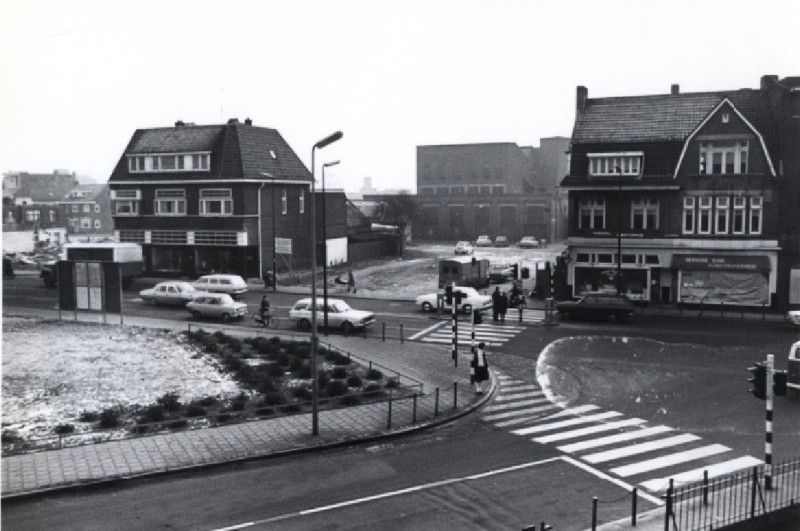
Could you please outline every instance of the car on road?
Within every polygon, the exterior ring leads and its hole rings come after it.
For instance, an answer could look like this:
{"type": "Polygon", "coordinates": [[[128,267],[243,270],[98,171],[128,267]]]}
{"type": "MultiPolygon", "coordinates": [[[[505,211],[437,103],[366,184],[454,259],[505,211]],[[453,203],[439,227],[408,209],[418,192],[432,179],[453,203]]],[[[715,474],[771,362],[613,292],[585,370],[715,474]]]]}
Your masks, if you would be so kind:
{"type": "Polygon", "coordinates": [[[144,289],[139,292],[141,298],[146,302],[151,304],[184,305],[193,300],[201,294],[205,295],[207,292],[197,290],[192,285],[187,282],[179,281],[168,281],[158,283],[152,288],[144,289]]]}
{"type": "Polygon", "coordinates": [[[458,241],[455,247],[455,255],[464,254],[473,254],[474,249],[470,242],[466,241],[458,241]]]}
{"type": "Polygon", "coordinates": [[[495,247],[508,247],[509,245],[509,241],[507,237],[505,236],[497,236],[494,243],[495,247]]]}
{"type": "MultiPolygon", "coordinates": [[[[453,289],[464,294],[459,307],[464,313],[470,313],[473,309],[480,310],[493,306],[491,296],[480,294],[475,288],[462,286],[456,286],[453,289]]],[[[447,309],[452,309],[452,306],[447,304],[444,298],[444,291],[437,293],[431,293],[420,296],[416,298],[415,303],[418,306],[424,311],[429,312],[436,310],[439,298],[441,297],[442,308],[447,309]]]]}
{"type": "Polygon", "coordinates": [[[202,276],[196,281],[191,284],[197,290],[216,293],[225,293],[235,298],[240,295],[247,293],[248,287],[242,276],[227,274],[212,274],[202,276]]]}
{"type": "Polygon", "coordinates": [[[537,248],[540,246],[539,241],[535,238],[531,236],[526,236],[521,238],[517,245],[521,248],[537,248]]]}
{"type": "MultiPolygon", "coordinates": [[[[341,299],[328,299],[327,310],[329,328],[338,328],[347,333],[357,329],[361,329],[375,322],[375,313],[354,309],[341,299]]],[[[298,300],[289,311],[289,320],[296,324],[299,329],[307,330],[311,328],[312,320],[312,298],[306,298],[298,300]]],[[[318,299],[316,307],[317,327],[324,326],[324,300],[318,299]]]]}
{"type": "Polygon", "coordinates": [[[235,319],[243,319],[247,314],[247,304],[235,301],[230,295],[222,293],[205,293],[186,304],[186,309],[195,319],[206,318],[220,319],[226,322],[235,319]]]}
{"type": "Polygon", "coordinates": [[[513,267],[509,264],[492,264],[489,269],[489,279],[490,283],[504,283],[513,280],[513,267]]]}
{"type": "Polygon", "coordinates": [[[602,319],[617,322],[632,318],[634,314],[633,303],[624,295],[600,293],[588,293],[576,301],[564,301],[557,304],[556,309],[562,320],[577,319],[602,319]]]}
{"type": "Polygon", "coordinates": [[[787,312],[787,322],[794,327],[800,328],[800,310],[793,310],[787,312]]]}
{"type": "Polygon", "coordinates": [[[480,235],[477,239],[475,245],[478,247],[488,247],[492,245],[492,241],[490,237],[487,235],[480,235]]]}

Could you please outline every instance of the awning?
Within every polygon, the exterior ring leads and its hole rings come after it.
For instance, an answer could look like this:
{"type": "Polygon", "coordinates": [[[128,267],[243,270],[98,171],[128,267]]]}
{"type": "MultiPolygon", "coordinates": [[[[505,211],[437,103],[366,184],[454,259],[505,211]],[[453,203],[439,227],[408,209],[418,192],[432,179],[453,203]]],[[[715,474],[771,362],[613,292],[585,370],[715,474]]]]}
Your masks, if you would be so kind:
{"type": "Polygon", "coordinates": [[[765,256],[718,255],[673,254],[671,268],[678,270],[682,270],[707,271],[711,270],[724,271],[739,271],[743,272],[752,271],[771,271],[769,258],[765,256]]]}

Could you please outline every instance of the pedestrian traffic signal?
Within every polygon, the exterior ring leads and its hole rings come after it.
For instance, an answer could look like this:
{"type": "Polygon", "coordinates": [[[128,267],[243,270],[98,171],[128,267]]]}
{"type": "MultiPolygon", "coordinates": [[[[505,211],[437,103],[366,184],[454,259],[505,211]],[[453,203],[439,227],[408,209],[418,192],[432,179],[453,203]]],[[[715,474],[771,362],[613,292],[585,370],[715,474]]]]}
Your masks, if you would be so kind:
{"type": "Polygon", "coordinates": [[[787,391],[788,375],[786,369],[781,371],[774,371],[773,376],[773,390],[775,396],[787,396],[787,391]]]}
{"type": "Polygon", "coordinates": [[[518,264],[514,264],[512,265],[513,273],[513,279],[516,280],[520,278],[519,275],[519,266],[518,264]]]}
{"type": "Polygon", "coordinates": [[[746,369],[754,375],[746,381],[753,383],[753,388],[748,390],[757,398],[762,399],[766,399],[766,366],[760,362],[756,362],[755,366],[746,369]]]}
{"type": "Polygon", "coordinates": [[[455,302],[456,305],[460,305],[465,297],[464,293],[460,291],[455,291],[453,295],[455,302]]]}
{"type": "Polygon", "coordinates": [[[453,299],[453,290],[452,286],[446,286],[445,289],[445,298],[446,304],[451,305],[452,305],[453,299]]]}
{"type": "Polygon", "coordinates": [[[473,310],[473,324],[481,324],[482,322],[482,315],[480,311],[478,310],[473,310]]]}

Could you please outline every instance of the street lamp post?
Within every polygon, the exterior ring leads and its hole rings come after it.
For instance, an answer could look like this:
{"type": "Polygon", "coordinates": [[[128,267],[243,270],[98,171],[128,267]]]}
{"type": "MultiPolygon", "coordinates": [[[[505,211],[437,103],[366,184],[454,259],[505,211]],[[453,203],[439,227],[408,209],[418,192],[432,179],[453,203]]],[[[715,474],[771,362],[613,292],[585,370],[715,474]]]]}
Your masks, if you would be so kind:
{"type": "Polygon", "coordinates": [[[275,199],[275,194],[276,178],[271,174],[267,172],[259,172],[262,176],[272,181],[271,190],[271,194],[272,210],[271,214],[272,218],[272,284],[273,293],[277,291],[277,281],[276,258],[276,222],[275,199]]]}
{"type": "Polygon", "coordinates": [[[621,293],[621,266],[622,262],[621,249],[621,231],[622,227],[621,223],[622,217],[622,171],[621,167],[617,166],[616,169],[619,175],[617,205],[617,265],[616,286],[616,290],[618,297],[621,293]]]}
{"type": "Polygon", "coordinates": [[[315,153],[317,149],[321,149],[341,139],[343,134],[340,130],[315,143],[312,148],[311,159],[312,178],[311,185],[311,291],[312,298],[311,349],[312,393],[312,435],[319,435],[318,408],[319,390],[317,368],[318,336],[317,331],[317,313],[316,266],[317,258],[315,184],[315,153]]]}
{"type": "Polygon", "coordinates": [[[324,331],[327,336],[328,330],[328,293],[327,270],[327,236],[326,229],[327,225],[326,214],[326,197],[325,174],[325,168],[340,164],[340,160],[336,160],[328,163],[324,163],[322,167],[322,189],[323,193],[322,197],[323,249],[323,279],[324,331]]]}

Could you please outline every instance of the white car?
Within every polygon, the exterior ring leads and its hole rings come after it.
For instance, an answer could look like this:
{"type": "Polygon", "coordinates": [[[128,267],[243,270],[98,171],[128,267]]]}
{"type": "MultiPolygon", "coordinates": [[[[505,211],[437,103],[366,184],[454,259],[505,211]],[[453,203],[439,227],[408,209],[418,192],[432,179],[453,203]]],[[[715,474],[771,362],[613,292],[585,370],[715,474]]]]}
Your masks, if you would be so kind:
{"type": "Polygon", "coordinates": [[[800,328],[800,310],[794,310],[787,313],[787,322],[793,326],[800,328]]]}
{"type": "Polygon", "coordinates": [[[480,247],[487,247],[492,245],[492,241],[490,237],[487,235],[481,235],[477,238],[475,246],[480,247]]]}
{"type": "MultiPolygon", "coordinates": [[[[460,292],[464,295],[458,308],[465,313],[470,313],[473,309],[482,310],[492,306],[492,296],[480,294],[475,288],[469,287],[455,286],[454,291],[460,292]]],[[[430,312],[436,310],[439,298],[441,295],[442,304],[442,308],[447,309],[452,309],[451,305],[448,305],[444,297],[444,290],[438,293],[431,293],[420,296],[416,298],[415,302],[423,311],[430,312]]]]}
{"type": "Polygon", "coordinates": [[[519,248],[537,248],[540,246],[539,241],[535,238],[531,236],[524,236],[518,243],[519,248]]]}
{"type": "Polygon", "coordinates": [[[191,285],[196,289],[202,291],[218,293],[225,293],[230,295],[234,298],[247,292],[248,290],[247,284],[241,276],[228,274],[212,274],[202,276],[191,285]]]}
{"type": "Polygon", "coordinates": [[[208,292],[199,291],[187,282],[179,281],[167,281],[156,284],[153,288],[144,289],[140,291],[140,297],[146,302],[152,304],[184,305],[202,294],[204,295],[208,292]]]}
{"type": "Polygon", "coordinates": [[[458,241],[455,247],[455,255],[464,254],[473,254],[474,250],[473,246],[467,241],[458,241]]]}
{"type": "Polygon", "coordinates": [[[205,293],[186,304],[186,308],[195,319],[206,317],[216,318],[226,322],[235,319],[243,319],[247,314],[247,304],[235,301],[230,295],[219,293],[205,293]]]}
{"type": "MultiPolygon", "coordinates": [[[[375,321],[374,313],[370,312],[352,309],[343,299],[329,299],[327,307],[328,323],[329,328],[339,328],[346,333],[350,333],[355,329],[362,329],[375,321]]],[[[297,301],[288,313],[290,321],[296,323],[298,328],[307,330],[311,328],[312,318],[312,298],[305,298],[297,301]]],[[[318,328],[324,326],[325,307],[322,299],[317,299],[316,319],[318,328]]]]}

